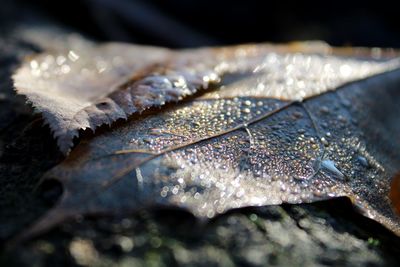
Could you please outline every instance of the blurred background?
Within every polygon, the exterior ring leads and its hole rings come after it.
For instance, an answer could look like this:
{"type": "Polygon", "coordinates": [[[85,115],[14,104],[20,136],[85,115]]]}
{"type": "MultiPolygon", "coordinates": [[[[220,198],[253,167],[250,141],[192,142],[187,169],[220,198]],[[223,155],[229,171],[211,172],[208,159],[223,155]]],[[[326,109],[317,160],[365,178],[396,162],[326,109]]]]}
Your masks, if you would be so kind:
{"type": "Polygon", "coordinates": [[[400,47],[399,10],[392,4],[387,4],[381,1],[362,2],[358,4],[340,1],[320,1],[312,4],[299,1],[267,1],[247,0],[243,1],[227,0],[56,0],[2,0],[3,10],[6,2],[19,12],[33,10],[40,12],[44,17],[101,41],[113,40],[160,45],[171,47],[190,47],[204,45],[215,45],[254,42],[285,42],[295,40],[324,40],[333,45],[377,46],[386,47],[400,47]]]}

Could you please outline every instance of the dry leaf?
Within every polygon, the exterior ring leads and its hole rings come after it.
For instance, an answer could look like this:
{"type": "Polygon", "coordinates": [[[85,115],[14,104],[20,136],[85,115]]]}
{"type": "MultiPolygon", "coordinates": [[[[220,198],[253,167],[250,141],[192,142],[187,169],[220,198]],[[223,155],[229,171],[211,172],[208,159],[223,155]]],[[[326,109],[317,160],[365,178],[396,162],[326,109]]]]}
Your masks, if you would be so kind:
{"type": "Polygon", "coordinates": [[[119,119],[125,119],[133,113],[139,113],[150,107],[163,105],[167,102],[180,100],[184,96],[191,95],[201,88],[207,88],[209,84],[218,81],[218,76],[194,62],[189,62],[190,58],[175,59],[174,52],[165,49],[113,43],[114,44],[96,45],[86,41],[74,40],[69,47],[62,46],[59,50],[38,55],[26,61],[13,77],[16,90],[19,94],[24,94],[37,110],[42,113],[45,120],[49,125],[53,132],[60,149],[64,154],[68,153],[73,145],[73,138],[78,136],[79,130],[92,129],[93,131],[102,124],[110,124],[119,119]]]}
{"type": "MultiPolygon", "coordinates": [[[[41,113],[53,132],[62,153],[68,154],[73,144],[73,139],[78,136],[80,130],[90,129],[95,130],[99,125],[110,124],[119,119],[125,119],[133,113],[140,113],[146,109],[163,105],[167,102],[179,101],[184,97],[193,94],[199,90],[219,81],[221,76],[231,73],[254,71],[263,76],[263,82],[269,86],[267,78],[277,84],[273,86],[275,91],[270,93],[271,97],[301,99],[337,86],[343,83],[382,71],[387,65],[377,63],[364,66],[350,60],[338,64],[339,58],[310,58],[313,62],[290,66],[287,61],[302,61],[301,55],[292,58],[270,52],[288,49],[283,47],[266,45],[258,46],[244,46],[233,48],[205,49],[174,51],[162,48],[140,46],[117,43],[97,45],[80,38],[74,37],[42,44],[52,50],[29,59],[18,69],[13,77],[16,91],[26,96],[29,102],[41,113]],[[290,80],[296,82],[297,76],[303,76],[304,72],[313,72],[315,77],[303,81],[303,87],[313,87],[306,90],[291,90],[290,80]],[[323,69],[315,69],[321,67],[319,60],[328,60],[323,69]],[[270,74],[276,71],[276,75],[270,74]]],[[[289,48],[295,51],[315,50],[326,55],[331,50],[328,46],[317,43],[310,45],[295,45],[289,48]]]]}
{"type": "MultiPolygon", "coordinates": [[[[398,104],[400,75],[397,61],[373,60],[361,60],[310,53],[284,53],[284,51],[293,52],[293,46],[276,47],[277,53],[269,46],[245,46],[212,50],[217,53],[240,55],[240,59],[227,61],[229,66],[220,61],[217,66],[229,68],[217,88],[198,97],[159,109],[152,109],[90,139],[83,140],[71,153],[65,161],[47,173],[44,179],[57,179],[64,185],[64,192],[58,204],[20,237],[25,238],[44,231],[69,218],[80,215],[125,213],[157,205],[183,208],[202,218],[210,218],[234,208],[285,203],[303,203],[347,195],[366,216],[376,220],[400,236],[400,220],[393,210],[389,196],[391,178],[400,168],[399,118],[400,108],[398,104]],[[349,83],[369,76],[373,77],[349,83]]],[[[198,50],[206,56],[209,50],[198,50]]]]}

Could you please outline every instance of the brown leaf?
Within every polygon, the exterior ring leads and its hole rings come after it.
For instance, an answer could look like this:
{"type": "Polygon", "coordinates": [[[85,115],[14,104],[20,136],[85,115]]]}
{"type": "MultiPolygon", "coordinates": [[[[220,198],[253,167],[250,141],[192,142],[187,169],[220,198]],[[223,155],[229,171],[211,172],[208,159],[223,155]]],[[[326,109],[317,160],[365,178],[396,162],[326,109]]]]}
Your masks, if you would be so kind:
{"type": "MultiPolygon", "coordinates": [[[[278,84],[293,72],[283,57],[275,65],[276,55],[268,52],[283,50],[306,51],[311,49],[326,54],[331,50],[328,46],[318,43],[310,45],[297,44],[287,47],[266,45],[260,46],[241,46],[234,48],[204,49],[176,51],[160,48],[114,43],[98,45],[77,37],[55,40],[41,45],[53,50],[28,59],[13,76],[16,91],[26,96],[29,102],[41,113],[53,132],[61,151],[67,155],[73,145],[73,139],[78,136],[80,130],[90,129],[95,130],[99,125],[110,124],[119,119],[125,119],[133,113],[140,113],[146,109],[163,105],[167,102],[176,102],[187,96],[220,80],[220,76],[229,73],[252,71],[254,66],[262,67],[256,73],[272,72],[278,70],[279,77],[271,76],[278,84]],[[282,64],[289,68],[281,72],[282,64]]],[[[372,73],[381,71],[382,65],[366,68],[360,65],[356,72],[346,74],[346,68],[355,63],[350,61],[342,70],[334,70],[326,65],[326,69],[316,70],[313,80],[302,81],[304,87],[313,86],[307,91],[303,90],[293,91],[290,85],[284,90],[277,86],[270,96],[281,98],[302,98],[334,87],[342,83],[361,78],[372,73]],[[334,80],[332,73],[340,73],[334,80]],[[320,86],[321,80],[326,82],[320,86]],[[308,95],[303,95],[305,91],[308,95]]],[[[301,71],[315,71],[303,65],[294,75],[302,75],[301,71]]],[[[340,52],[349,53],[345,50],[340,52]]]]}
{"type": "Polygon", "coordinates": [[[103,124],[110,124],[119,119],[125,119],[133,113],[139,113],[150,107],[163,105],[167,102],[180,100],[184,96],[191,95],[201,88],[207,88],[210,83],[216,82],[219,77],[208,69],[203,70],[201,66],[183,59],[176,59],[173,52],[166,49],[120,44],[113,44],[97,45],[87,42],[78,41],[57,51],[41,54],[27,61],[13,76],[15,87],[18,93],[26,96],[36,109],[42,113],[46,122],[50,125],[61,151],[66,155],[69,151],[73,144],[73,138],[77,136],[80,129],[94,129],[103,124]]]}
{"type": "MultiPolygon", "coordinates": [[[[399,120],[399,94],[400,70],[391,71],[399,65],[396,61],[352,59],[311,53],[283,53],[285,49],[290,52],[293,47],[276,47],[277,54],[263,45],[216,49],[216,54],[240,55],[232,60],[219,62],[216,66],[228,68],[218,88],[203,95],[162,109],[152,109],[90,139],[83,140],[72,152],[66,160],[46,174],[45,179],[58,179],[64,186],[64,193],[58,204],[29,230],[23,234],[23,238],[39,233],[69,218],[79,215],[125,213],[157,205],[184,208],[199,217],[210,218],[234,208],[285,203],[303,203],[347,195],[366,216],[379,222],[400,236],[400,220],[393,210],[389,198],[391,176],[400,169],[399,120]]],[[[197,51],[208,55],[208,49],[197,51]]]]}

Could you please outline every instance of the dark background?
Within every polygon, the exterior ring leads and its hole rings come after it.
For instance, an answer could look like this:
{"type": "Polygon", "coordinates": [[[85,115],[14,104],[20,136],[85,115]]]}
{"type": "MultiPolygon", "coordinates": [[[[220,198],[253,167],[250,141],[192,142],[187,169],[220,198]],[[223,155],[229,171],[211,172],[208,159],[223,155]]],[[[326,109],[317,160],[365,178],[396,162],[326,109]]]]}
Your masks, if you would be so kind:
{"type": "Polygon", "coordinates": [[[12,2],[20,2],[22,9],[36,9],[52,20],[99,40],[113,40],[143,43],[173,47],[185,47],[205,45],[216,45],[249,42],[285,42],[295,40],[324,40],[333,45],[346,45],[392,47],[400,47],[399,11],[395,5],[380,1],[362,2],[356,3],[349,1],[318,1],[318,3],[309,3],[302,1],[266,1],[248,0],[244,1],[226,0],[69,0],[18,0],[12,2]]]}

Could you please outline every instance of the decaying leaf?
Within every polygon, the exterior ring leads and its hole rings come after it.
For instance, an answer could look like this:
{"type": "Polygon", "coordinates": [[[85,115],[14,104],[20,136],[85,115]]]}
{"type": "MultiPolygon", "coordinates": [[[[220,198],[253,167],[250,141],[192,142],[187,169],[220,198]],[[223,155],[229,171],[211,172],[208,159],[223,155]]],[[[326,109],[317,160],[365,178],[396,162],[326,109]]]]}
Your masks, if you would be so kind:
{"type": "MultiPolygon", "coordinates": [[[[308,202],[348,195],[366,216],[379,222],[400,236],[400,220],[392,208],[389,196],[391,177],[400,169],[399,115],[400,73],[397,61],[357,59],[330,55],[308,49],[307,53],[293,50],[293,46],[250,46],[197,50],[176,52],[171,64],[176,66],[179,58],[186,60],[191,57],[204,60],[203,71],[209,68],[221,77],[220,85],[200,96],[158,109],[151,109],[93,137],[82,141],[63,162],[45,175],[45,179],[58,179],[64,186],[64,192],[58,204],[32,227],[23,237],[41,232],[66,219],[79,215],[125,213],[152,206],[182,207],[199,217],[211,218],[230,209],[251,206],[308,202]]],[[[32,71],[25,66],[26,81],[36,81],[32,71]]],[[[61,80],[55,79],[53,86],[57,88],[67,88],[61,80]]],[[[37,107],[41,103],[31,97],[33,85],[28,93],[24,92],[37,107]]],[[[16,77],[17,87],[21,87],[21,69],[16,77]]]]}
{"type": "Polygon", "coordinates": [[[73,144],[73,138],[77,136],[80,129],[94,129],[103,124],[110,124],[119,119],[125,119],[133,113],[139,113],[150,107],[159,106],[171,101],[178,101],[183,97],[195,93],[198,88],[207,88],[209,84],[217,81],[218,76],[201,65],[191,62],[189,57],[176,59],[173,52],[166,49],[120,44],[115,43],[97,46],[88,42],[80,41],[72,43],[70,47],[63,47],[58,50],[37,56],[27,61],[14,75],[15,87],[18,93],[26,96],[36,109],[42,113],[53,132],[61,151],[66,155],[69,151],[73,144]]]}
{"type": "MultiPolygon", "coordinates": [[[[270,97],[301,99],[337,86],[345,82],[361,78],[381,71],[388,67],[384,64],[373,63],[359,64],[351,60],[341,60],[333,57],[323,58],[316,56],[308,58],[309,63],[305,62],[301,55],[293,56],[280,55],[272,52],[284,49],[283,47],[266,45],[260,46],[242,46],[230,49],[223,48],[174,51],[162,48],[140,46],[117,43],[97,45],[83,39],[75,38],[69,40],[65,38],[66,45],[56,41],[56,45],[47,44],[53,50],[39,55],[26,61],[13,77],[16,90],[19,94],[23,94],[43,116],[53,132],[61,151],[67,155],[73,145],[73,139],[78,136],[80,130],[90,129],[95,130],[98,126],[111,123],[119,119],[125,119],[133,113],[140,113],[146,109],[163,105],[167,102],[178,101],[202,88],[208,88],[210,84],[218,82],[221,76],[230,73],[255,71],[270,90],[270,97]],[[312,72],[314,76],[307,80],[301,80],[302,86],[309,90],[292,90],[291,82],[302,76],[305,72],[312,72]],[[326,60],[325,68],[318,69],[322,60],[326,60]],[[267,80],[274,81],[272,86],[267,80]]],[[[326,55],[330,51],[329,47],[317,43],[313,46],[326,55]]],[[[294,47],[293,50],[308,50],[306,46],[294,47]]],[[[252,91],[261,91],[253,88],[252,91]]]]}

